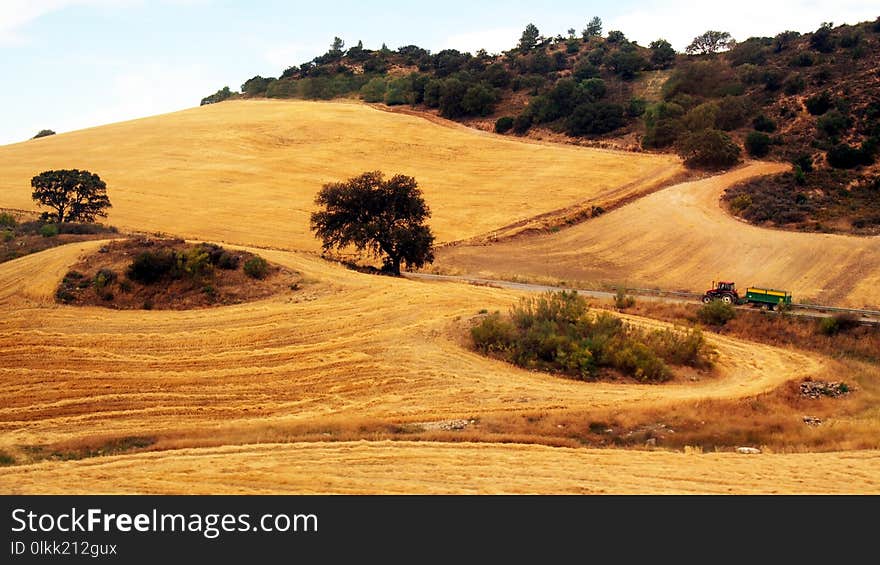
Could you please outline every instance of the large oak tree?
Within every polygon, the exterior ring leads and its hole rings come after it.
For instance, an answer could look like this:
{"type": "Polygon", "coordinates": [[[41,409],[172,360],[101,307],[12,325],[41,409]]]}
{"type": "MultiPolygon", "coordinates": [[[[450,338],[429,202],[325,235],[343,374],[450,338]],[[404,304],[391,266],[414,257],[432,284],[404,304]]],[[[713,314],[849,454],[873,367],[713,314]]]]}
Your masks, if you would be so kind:
{"type": "Polygon", "coordinates": [[[105,209],[112,206],[106,194],[106,184],[98,175],[85,170],[72,170],[54,170],[46,171],[32,178],[31,185],[33,189],[32,198],[42,206],[49,207],[55,211],[51,214],[44,214],[48,219],[59,223],[70,222],[94,222],[96,217],[106,217],[105,209]]]}
{"type": "Polygon", "coordinates": [[[433,245],[434,237],[429,227],[424,223],[430,215],[430,211],[414,178],[402,175],[397,175],[386,181],[381,171],[374,171],[365,173],[342,182],[325,184],[314,202],[323,208],[311,215],[311,228],[322,241],[322,249],[353,247],[359,251],[367,251],[383,259],[383,269],[399,276],[402,263],[417,268],[433,261],[433,245]]]}

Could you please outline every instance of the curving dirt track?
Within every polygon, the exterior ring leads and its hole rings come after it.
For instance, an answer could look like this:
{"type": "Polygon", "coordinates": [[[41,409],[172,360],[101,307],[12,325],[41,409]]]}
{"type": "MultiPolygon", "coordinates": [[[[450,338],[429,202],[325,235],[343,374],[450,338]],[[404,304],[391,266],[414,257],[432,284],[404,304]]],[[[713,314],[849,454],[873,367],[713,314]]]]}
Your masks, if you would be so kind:
{"type": "Polygon", "coordinates": [[[685,453],[557,448],[533,445],[502,444],[387,442],[346,442],[331,444],[272,444],[181,450],[7,469],[0,477],[0,491],[16,493],[54,493],[60,484],[76,484],[80,492],[100,494],[120,493],[264,494],[282,492],[302,494],[342,493],[427,494],[775,494],[880,494],[880,451],[809,454],[763,454],[755,456],[726,453],[691,454],[685,453]]]}
{"type": "Polygon", "coordinates": [[[788,165],[768,163],[751,163],[721,175],[677,185],[652,194],[604,215],[559,232],[519,238],[486,246],[450,246],[439,250],[436,266],[490,278],[525,275],[571,281],[600,281],[637,287],[653,287],[701,292],[710,286],[712,280],[735,280],[740,286],[757,285],[792,290],[795,301],[874,309],[880,306],[880,239],[826,234],[798,233],[754,227],[731,217],[720,206],[719,197],[726,188],[749,177],[774,173],[787,169],[788,165]]]}
{"type": "MultiPolygon", "coordinates": [[[[102,435],[116,437],[242,428],[256,429],[278,423],[319,422],[324,418],[371,418],[397,422],[469,417],[502,412],[665,404],[700,398],[742,397],[767,391],[788,380],[821,372],[825,363],[816,357],[713,335],[711,339],[722,355],[716,376],[701,381],[659,386],[576,382],[518,369],[474,354],[461,344],[463,325],[482,308],[504,309],[518,297],[516,292],[471,286],[420,282],[357,274],[307,256],[286,252],[260,252],[270,260],[300,271],[308,282],[303,290],[256,303],[194,311],[121,311],[56,305],[50,300],[52,289],[41,283],[30,287],[28,280],[58,279],[76,258],[99,242],[59,247],[40,254],[0,265],[0,306],[6,314],[0,320],[0,381],[5,395],[0,411],[0,447],[30,446],[102,435]]],[[[662,325],[649,320],[636,320],[641,324],[662,325]]]]}
{"type": "Polygon", "coordinates": [[[83,130],[0,147],[0,206],[32,209],[30,178],[46,169],[85,168],[102,176],[113,206],[107,222],[122,228],[164,232],[190,238],[287,249],[316,250],[320,246],[308,229],[314,198],[322,185],[371,170],[415,176],[433,212],[431,224],[439,242],[465,239],[544,213],[582,203],[606,203],[606,196],[616,199],[643,192],[679,174],[683,168],[674,156],[623,153],[550,144],[529,143],[459,127],[442,126],[413,116],[385,112],[357,103],[253,100],[231,101],[159,116],[83,130]]]}

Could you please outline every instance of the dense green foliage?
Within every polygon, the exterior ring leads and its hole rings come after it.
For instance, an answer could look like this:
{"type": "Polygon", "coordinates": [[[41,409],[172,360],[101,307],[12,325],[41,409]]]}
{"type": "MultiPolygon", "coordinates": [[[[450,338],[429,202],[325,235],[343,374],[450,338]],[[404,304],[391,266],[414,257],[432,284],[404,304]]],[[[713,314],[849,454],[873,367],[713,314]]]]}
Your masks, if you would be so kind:
{"type": "Polygon", "coordinates": [[[697,312],[697,316],[700,321],[708,325],[717,326],[722,326],[736,317],[736,311],[733,305],[725,303],[719,300],[714,300],[700,307],[697,312]]]}
{"type": "Polygon", "coordinates": [[[32,199],[40,205],[52,209],[54,213],[44,213],[42,219],[59,223],[72,222],[94,222],[97,217],[106,217],[106,209],[112,207],[106,193],[106,184],[98,175],[84,170],[55,170],[45,171],[31,179],[32,199]]]}
{"type": "Polygon", "coordinates": [[[323,250],[352,246],[358,251],[367,251],[383,259],[383,269],[395,275],[400,275],[401,263],[417,268],[433,261],[433,234],[425,222],[430,215],[430,211],[414,178],[398,174],[386,181],[380,170],[366,173],[339,183],[329,183],[324,186],[314,201],[321,209],[311,215],[311,230],[321,239],[323,250]]]}
{"type": "Polygon", "coordinates": [[[601,368],[611,368],[644,382],[662,382],[672,377],[668,364],[708,367],[713,363],[714,353],[698,329],[675,329],[647,331],[628,324],[608,313],[591,314],[584,298],[576,293],[564,291],[521,300],[505,317],[499,313],[489,314],[470,330],[475,347],[481,352],[494,355],[520,366],[559,372],[581,379],[595,378],[601,368]]]}

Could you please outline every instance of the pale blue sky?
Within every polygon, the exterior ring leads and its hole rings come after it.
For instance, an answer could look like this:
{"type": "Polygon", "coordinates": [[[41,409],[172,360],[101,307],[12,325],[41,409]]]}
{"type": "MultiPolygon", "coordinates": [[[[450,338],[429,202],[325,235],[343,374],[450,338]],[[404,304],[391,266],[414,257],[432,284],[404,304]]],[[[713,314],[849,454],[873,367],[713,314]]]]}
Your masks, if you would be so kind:
{"type": "Polygon", "coordinates": [[[448,47],[470,52],[483,47],[493,53],[513,46],[525,25],[533,21],[546,36],[564,34],[569,27],[581,30],[594,14],[602,18],[607,30],[618,29],[643,45],[663,36],[680,50],[696,35],[709,28],[730,31],[737,40],[753,35],[772,35],[786,29],[809,32],[824,22],[855,23],[876,18],[880,13],[876,1],[839,0],[835,2],[799,1],[786,2],[749,0],[712,2],[614,0],[601,2],[516,0],[484,2],[454,0],[365,2],[347,0],[296,2],[273,0],[0,0],[0,72],[5,86],[0,92],[0,145],[26,140],[45,127],[61,132],[197,106],[200,99],[225,85],[235,89],[254,74],[277,77],[288,66],[300,64],[326,51],[336,34],[353,46],[360,38],[368,48],[379,48],[384,41],[391,48],[413,43],[435,52],[448,47]]]}

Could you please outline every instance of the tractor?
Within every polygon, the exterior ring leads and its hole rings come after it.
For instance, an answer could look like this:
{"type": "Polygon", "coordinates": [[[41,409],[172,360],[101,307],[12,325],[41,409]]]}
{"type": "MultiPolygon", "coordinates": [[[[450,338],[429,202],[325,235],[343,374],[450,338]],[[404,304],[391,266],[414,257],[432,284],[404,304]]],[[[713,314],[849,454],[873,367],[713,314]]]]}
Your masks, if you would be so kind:
{"type": "Polygon", "coordinates": [[[764,307],[772,311],[778,308],[790,307],[792,303],[792,295],[789,291],[759,287],[747,287],[745,297],[740,297],[734,282],[721,281],[716,284],[713,280],[713,288],[707,291],[702,298],[702,302],[707,304],[718,299],[727,304],[736,305],[750,304],[754,307],[764,307]]]}
{"type": "Polygon", "coordinates": [[[734,282],[721,281],[716,284],[713,280],[713,288],[709,290],[703,295],[702,300],[703,303],[707,304],[715,300],[720,300],[725,303],[735,305],[740,303],[740,297],[738,293],[734,282]]]}

